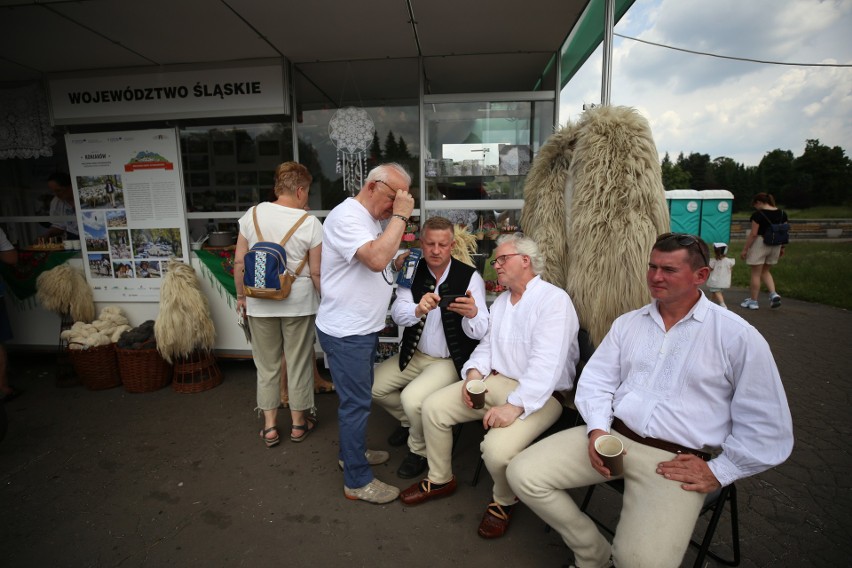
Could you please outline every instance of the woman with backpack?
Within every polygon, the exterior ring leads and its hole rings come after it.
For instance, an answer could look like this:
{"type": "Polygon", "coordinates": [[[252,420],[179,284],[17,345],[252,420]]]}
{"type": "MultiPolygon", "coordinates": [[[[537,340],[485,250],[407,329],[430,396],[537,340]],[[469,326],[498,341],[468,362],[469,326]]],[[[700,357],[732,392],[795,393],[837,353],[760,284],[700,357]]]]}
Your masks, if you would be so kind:
{"type": "MultiPolygon", "coordinates": [[[[319,302],[322,225],[316,217],[305,212],[312,178],[306,167],[294,162],[285,162],[278,166],[275,175],[275,202],[264,201],[249,210],[239,221],[239,235],[235,252],[234,275],[237,294],[237,312],[246,315],[251,333],[252,352],[257,371],[257,410],[262,411],[265,422],[259,436],[268,448],[276,446],[280,440],[277,424],[282,368],[282,358],[286,358],[291,420],[290,441],[302,442],[316,427],[312,360],[314,356],[315,331],[314,322],[319,302]],[[285,247],[287,274],[294,277],[288,295],[282,299],[246,296],[252,289],[246,286],[244,279],[248,260],[257,254],[249,251],[260,242],[285,247]]],[[[248,273],[263,276],[267,258],[263,262],[264,266],[252,265],[248,273]]]]}
{"type": "Polygon", "coordinates": [[[756,210],[750,217],[751,229],[740,257],[745,259],[751,270],[750,281],[750,296],[741,303],[741,307],[754,310],[759,309],[758,297],[762,280],[767,289],[771,309],[781,306],[781,297],[776,291],[775,283],[771,273],[771,268],[784,253],[784,244],[768,244],[772,243],[787,243],[787,214],[776,207],[775,200],[771,194],[763,192],[755,195],[751,204],[756,210]]]}

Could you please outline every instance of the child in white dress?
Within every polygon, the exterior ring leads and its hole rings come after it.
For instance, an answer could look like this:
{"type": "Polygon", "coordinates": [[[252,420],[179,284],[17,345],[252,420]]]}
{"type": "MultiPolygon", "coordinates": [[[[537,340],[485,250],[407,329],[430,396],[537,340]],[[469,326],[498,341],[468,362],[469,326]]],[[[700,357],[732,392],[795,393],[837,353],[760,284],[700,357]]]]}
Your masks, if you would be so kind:
{"type": "Polygon", "coordinates": [[[727,308],[724,299],[722,290],[730,288],[732,269],[735,263],[735,260],[726,256],[728,246],[724,243],[717,242],[713,244],[715,258],[709,260],[709,265],[711,272],[707,281],[707,287],[713,298],[721,307],[727,308]]]}

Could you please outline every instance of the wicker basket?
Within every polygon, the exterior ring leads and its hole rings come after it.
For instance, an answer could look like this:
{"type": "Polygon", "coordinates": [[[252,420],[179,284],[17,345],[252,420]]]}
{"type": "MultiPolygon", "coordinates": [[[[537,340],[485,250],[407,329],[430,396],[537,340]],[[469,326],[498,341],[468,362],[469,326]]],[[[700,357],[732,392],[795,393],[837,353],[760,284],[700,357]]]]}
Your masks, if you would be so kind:
{"type": "Polygon", "coordinates": [[[116,353],[115,345],[111,343],[103,346],[89,347],[85,349],[69,349],[68,354],[76,374],[85,387],[90,390],[102,390],[116,387],[121,384],[116,353]]]}
{"type": "Polygon", "coordinates": [[[175,391],[181,393],[197,393],[211,389],[222,383],[222,374],[211,351],[195,351],[188,356],[175,361],[172,386],[175,391]]]}
{"type": "Polygon", "coordinates": [[[156,348],[136,349],[117,348],[116,349],[121,380],[126,391],[132,393],[143,393],[156,391],[168,385],[172,378],[174,367],[164,360],[156,348]]]}

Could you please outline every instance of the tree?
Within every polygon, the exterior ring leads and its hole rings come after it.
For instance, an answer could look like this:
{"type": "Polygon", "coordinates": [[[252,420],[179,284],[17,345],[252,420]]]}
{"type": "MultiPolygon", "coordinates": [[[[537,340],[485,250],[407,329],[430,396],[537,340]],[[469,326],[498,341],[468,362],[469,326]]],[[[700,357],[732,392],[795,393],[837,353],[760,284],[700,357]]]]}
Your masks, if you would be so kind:
{"type": "Polygon", "coordinates": [[[797,176],[797,189],[809,183],[808,189],[814,203],[826,205],[842,205],[850,199],[849,189],[852,184],[852,164],[842,148],[838,146],[831,148],[821,144],[818,139],[808,139],[803,154],[794,161],[793,168],[797,176]]]}
{"type": "MultiPolygon", "coordinates": [[[[793,206],[788,202],[795,179],[793,164],[794,158],[792,152],[788,150],[775,149],[764,156],[758,166],[760,175],[760,190],[773,195],[777,203],[782,203],[786,206],[793,206]]],[[[810,199],[804,194],[797,199],[799,207],[808,207],[810,199]]]]}
{"type": "Polygon", "coordinates": [[[399,160],[399,147],[397,142],[394,136],[392,131],[389,131],[385,143],[385,147],[384,152],[385,160],[391,162],[399,160]]]}
{"type": "Polygon", "coordinates": [[[373,139],[369,148],[368,163],[368,170],[382,163],[383,157],[378,132],[374,130],[373,139]]]}
{"type": "Polygon", "coordinates": [[[663,186],[667,190],[680,189],[689,188],[691,179],[690,175],[679,166],[672,163],[668,153],[666,153],[661,164],[661,170],[663,186]]]}
{"type": "Polygon", "coordinates": [[[681,169],[690,175],[692,188],[698,190],[711,189],[716,187],[715,180],[712,179],[712,173],[709,168],[710,160],[710,156],[706,154],[691,153],[687,158],[683,158],[683,153],[679,156],[677,164],[681,169]]]}

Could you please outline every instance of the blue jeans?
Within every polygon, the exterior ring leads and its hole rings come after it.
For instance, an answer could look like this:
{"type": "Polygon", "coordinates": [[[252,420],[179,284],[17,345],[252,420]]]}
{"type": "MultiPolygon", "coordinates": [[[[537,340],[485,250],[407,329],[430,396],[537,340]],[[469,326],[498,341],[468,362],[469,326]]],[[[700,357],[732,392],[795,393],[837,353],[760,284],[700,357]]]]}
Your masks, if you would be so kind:
{"type": "Polygon", "coordinates": [[[317,336],[321,346],[327,357],[332,377],[339,400],[338,418],[340,445],[339,457],[344,463],[344,478],[345,486],[353,489],[362,487],[370,483],[374,477],[366,458],[366,428],[372,401],[373,368],[378,340],[378,333],[337,338],[324,333],[317,328],[317,336]]]}

